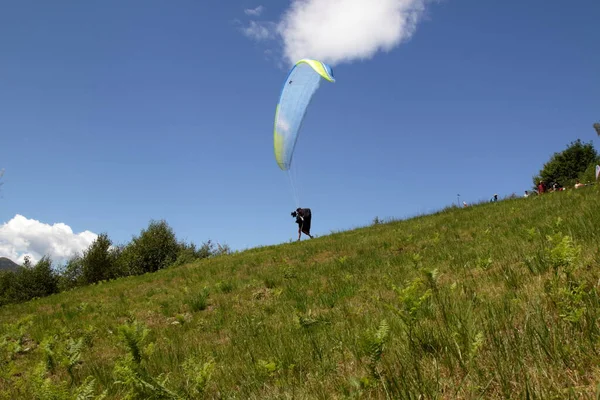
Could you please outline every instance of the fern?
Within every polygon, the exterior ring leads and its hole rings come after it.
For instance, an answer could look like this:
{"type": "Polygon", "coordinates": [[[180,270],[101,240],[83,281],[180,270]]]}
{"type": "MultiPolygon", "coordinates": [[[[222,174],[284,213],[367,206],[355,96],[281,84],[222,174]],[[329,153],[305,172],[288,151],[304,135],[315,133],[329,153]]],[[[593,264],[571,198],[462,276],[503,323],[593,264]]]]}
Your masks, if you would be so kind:
{"type": "Polygon", "coordinates": [[[297,311],[295,316],[298,323],[301,327],[306,328],[311,328],[316,326],[320,324],[329,324],[325,316],[316,313],[309,309],[307,313],[303,314],[297,311]]]}
{"type": "Polygon", "coordinates": [[[56,337],[50,337],[43,340],[41,344],[41,348],[43,349],[44,353],[45,368],[47,372],[54,372],[55,367],[57,363],[55,358],[55,354],[54,350],[56,343],[56,337]]]}
{"type": "MultiPolygon", "coordinates": [[[[124,399],[179,399],[179,395],[167,388],[168,377],[162,374],[156,378],[150,375],[142,365],[142,361],[144,354],[143,343],[146,339],[149,333],[149,329],[135,319],[131,319],[128,325],[120,325],[118,329],[120,337],[126,345],[129,351],[125,358],[118,361],[115,365],[113,372],[115,379],[115,384],[123,386],[127,389],[124,399]]],[[[154,350],[153,342],[146,346],[150,353],[154,350]]]]}
{"type": "Polygon", "coordinates": [[[94,388],[95,380],[92,376],[88,376],[80,387],[77,388],[74,394],[74,400],[102,400],[107,397],[108,391],[106,390],[96,397],[94,388]]]}
{"type": "Polygon", "coordinates": [[[580,245],[576,246],[570,236],[566,235],[564,236],[559,233],[547,237],[548,242],[553,245],[550,251],[550,262],[556,274],[559,269],[563,269],[568,276],[576,267],[582,248],[580,245]]]}
{"type": "Polygon", "coordinates": [[[86,346],[92,346],[93,344],[94,339],[97,333],[97,328],[92,325],[88,325],[85,330],[82,337],[84,342],[86,346]]]}
{"type": "Polygon", "coordinates": [[[577,285],[571,283],[566,287],[554,287],[551,296],[559,308],[559,316],[564,320],[574,324],[579,323],[584,316],[586,309],[585,300],[589,293],[585,290],[586,284],[584,283],[577,285]]]}
{"type": "Polygon", "coordinates": [[[469,353],[469,360],[472,360],[471,361],[476,357],[484,343],[484,337],[483,332],[478,332],[475,337],[471,345],[469,353]]]}
{"type": "Polygon", "coordinates": [[[262,360],[258,360],[258,366],[260,366],[262,370],[268,374],[269,376],[273,376],[279,369],[279,366],[277,362],[272,360],[268,361],[264,360],[260,359],[262,360]]]}
{"type": "Polygon", "coordinates": [[[47,361],[42,361],[35,367],[33,376],[30,382],[32,395],[34,400],[70,400],[71,397],[66,383],[62,382],[54,383],[50,378],[46,376],[48,366],[47,365],[47,361]]]}
{"type": "Polygon", "coordinates": [[[114,370],[115,384],[124,386],[127,390],[123,398],[124,400],[143,399],[174,399],[179,400],[181,397],[174,392],[168,389],[166,385],[168,378],[162,374],[157,378],[150,376],[146,371],[133,361],[129,354],[125,359],[118,361],[115,365],[114,370]]]}
{"type": "Polygon", "coordinates": [[[415,321],[418,317],[420,313],[424,311],[428,301],[432,294],[432,289],[426,289],[426,286],[421,278],[417,277],[407,286],[404,288],[399,288],[393,285],[393,289],[397,294],[402,308],[399,310],[401,315],[406,316],[409,322],[415,321]]]}
{"type": "Polygon", "coordinates": [[[374,365],[379,362],[384,349],[384,345],[387,340],[389,333],[390,329],[388,324],[386,320],[383,320],[380,325],[373,338],[371,345],[369,357],[371,364],[374,365]]]}
{"type": "Polygon", "coordinates": [[[82,349],[84,345],[84,338],[82,337],[76,341],[71,338],[68,341],[66,349],[65,366],[70,377],[73,382],[74,380],[74,368],[80,363],[81,359],[81,355],[82,349]]]}
{"type": "Polygon", "coordinates": [[[431,269],[427,268],[422,268],[421,270],[424,275],[429,288],[430,288],[437,291],[437,287],[438,281],[440,274],[438,269],[436,268],[431,269]]]}
{"type": "Polygon", "coordinates": [[[389,336],[390,328],[387,321],[383,320],[375,331],[367,334],[365,338],[366,342],[364,342],[366,354],[368,359],[367,366],[369,371],[372,376],[378,379],[380,375],[377,367],[383,355],[385,345],[389,336]]]}
{"type": "Polygon", "coordinates": [[[215,367],[215,362],[211,359],[203,363],[198,359],[194,357],[189,357],[182,366],[186,377],[186,389],[193,399],[196,395],[201,395],[205,393],[215,367]]]}
{"type": "Polygon", "coordinates": [[[133,321],[130,325],[120,325],[118,329],[120,337],[124,341],[128,348],[133,359],[136,364],[140,364],[142,360],[142,351],[141,346],[143,342],[146,338],[149,332],[149,330],[137,321],[133,321]]]}

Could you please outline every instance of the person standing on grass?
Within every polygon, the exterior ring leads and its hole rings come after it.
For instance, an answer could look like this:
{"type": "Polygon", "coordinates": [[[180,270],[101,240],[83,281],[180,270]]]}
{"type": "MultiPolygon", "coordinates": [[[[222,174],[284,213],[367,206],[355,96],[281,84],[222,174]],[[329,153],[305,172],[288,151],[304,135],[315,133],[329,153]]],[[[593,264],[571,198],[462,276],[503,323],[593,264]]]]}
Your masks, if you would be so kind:
{"type": "Polygon", "coordinates": [[[298,208],[290,214],[297,219],[295,221],[298,225],[298,241],[300,241],[301,235],[303,233],[310,237],[312,240],[313,236],[310,233],[312,214],[310,208],[298,208]]]}
{"type": "Polygon", "coordinates": [[[545,184],[543,180],[540,180],[539,184],[538,185],[538,192],[539,194],[543,194],[546,190],[546,188],[545,184]]]}

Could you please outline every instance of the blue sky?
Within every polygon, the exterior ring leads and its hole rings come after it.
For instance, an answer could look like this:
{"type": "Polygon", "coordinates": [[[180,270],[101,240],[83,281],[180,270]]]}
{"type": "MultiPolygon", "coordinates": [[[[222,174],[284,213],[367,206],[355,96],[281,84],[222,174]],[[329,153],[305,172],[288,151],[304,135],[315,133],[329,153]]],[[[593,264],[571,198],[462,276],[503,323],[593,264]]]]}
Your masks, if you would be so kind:
{"type": "Polygon", "coordinates": [[[313,233],[319,235],[369,224],[375,216],[400,218],[441,209],[460,198],[468,202],[529,190],[532,178],[553,153],[579,138],[600,148],[592,124],[600,119],[600,29],[600,1],[581,0],[571,3],[544,0],[512,1],[451,0],[432,2],[419,0],[339,1],[324,0],[294,1],[169,1],[38,2],[21,0],[3,2],[0,26],[0,168],[5,170],[0,200],[0,256],[16,257],[47,252],[59,259],[84,246],[94,235],[105,231],[115,243],[126,243],[153,219],[165,219],[180,238],[200,244],[210,238],[237,249],[287,242],[298,234],[290,212],[296,207],[286,174],[277,168],[273,152],[273,119],[277,100],[291,61],[300,57],[318,58],[332,64],[337,83],[323,83],[310,107],[294,154],[301,205],[313,209],[313,233]]]}

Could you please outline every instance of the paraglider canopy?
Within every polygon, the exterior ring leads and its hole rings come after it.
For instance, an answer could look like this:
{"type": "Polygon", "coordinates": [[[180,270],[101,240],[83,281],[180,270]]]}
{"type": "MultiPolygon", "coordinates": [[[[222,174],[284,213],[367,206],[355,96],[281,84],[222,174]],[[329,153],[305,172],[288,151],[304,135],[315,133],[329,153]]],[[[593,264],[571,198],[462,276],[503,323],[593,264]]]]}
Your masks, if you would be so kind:
{"type": "Polygon", "coordinates": [[[332,70],[330,66],[320,61],[309,59],[301,59],[291,69],[284,83],[276,109],[274,127],[274,152],[277,163],[283,171],[289,170],[299,133],[308,107],[315,93],[319,87],[321,80],[324,79],[330,82],[335,82],[332,70]]]}

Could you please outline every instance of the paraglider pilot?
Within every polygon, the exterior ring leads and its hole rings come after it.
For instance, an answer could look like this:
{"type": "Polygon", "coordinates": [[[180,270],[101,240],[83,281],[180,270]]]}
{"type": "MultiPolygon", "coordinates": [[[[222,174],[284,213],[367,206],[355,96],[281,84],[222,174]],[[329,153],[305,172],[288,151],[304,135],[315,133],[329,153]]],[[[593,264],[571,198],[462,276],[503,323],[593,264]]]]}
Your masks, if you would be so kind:
{"type": "Polygon", "coordinates": [[[312,239],[314,237],[310,234],[311,220],[312,217],[310,208],[298,208],[290,214],[291,216],[296,218],[296,222],[298,225],[298,241],[300,241],[301,233],[304,233],[312,239]]]}

